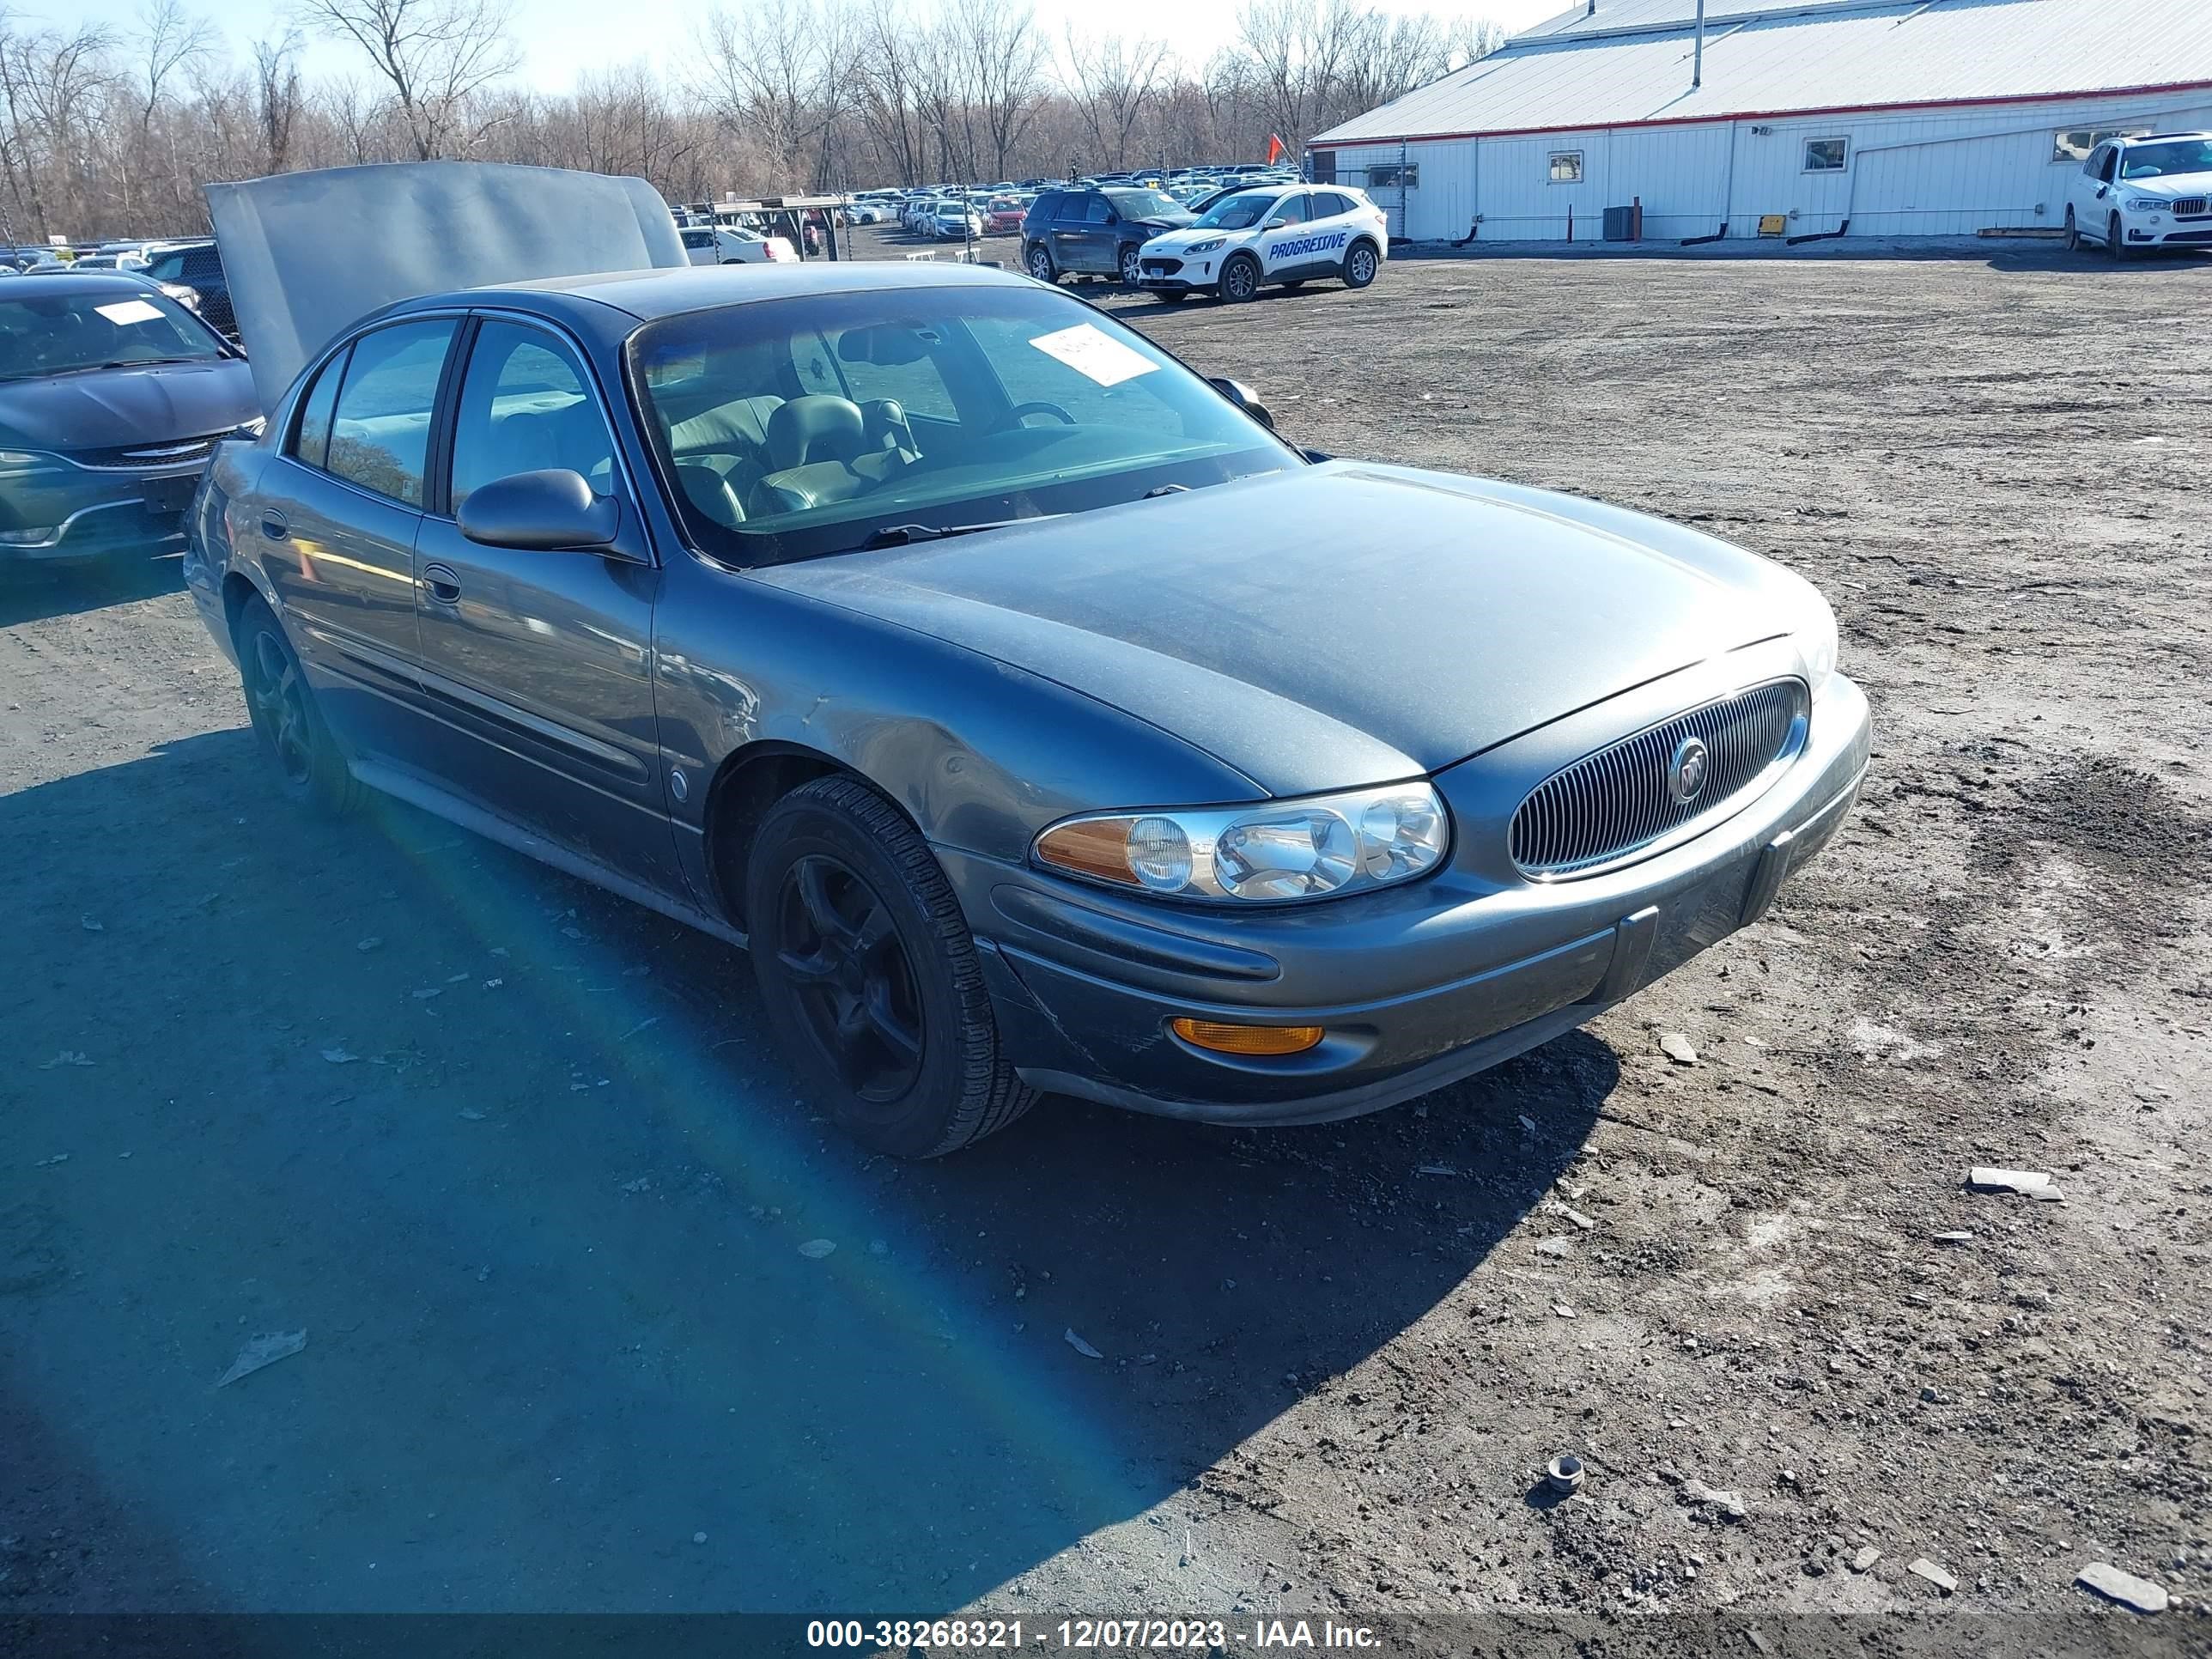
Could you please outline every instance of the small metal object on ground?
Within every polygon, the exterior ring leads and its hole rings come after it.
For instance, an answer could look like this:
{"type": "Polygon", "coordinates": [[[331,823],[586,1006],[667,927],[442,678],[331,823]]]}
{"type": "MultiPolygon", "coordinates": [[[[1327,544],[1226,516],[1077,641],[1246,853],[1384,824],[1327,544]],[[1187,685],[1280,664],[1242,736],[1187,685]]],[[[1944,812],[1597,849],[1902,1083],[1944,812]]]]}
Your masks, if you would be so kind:
{"type": "Polygon", "coordinates": [[[1564,1454],[1551,1460],[1546,1466],[1547,1481],[1553,1490],[1562,1494],[1571,1494],[1582,1490],[1585,1478],[1584,1468],[1580,1459],[1571,1454],[1564,1454]]]}

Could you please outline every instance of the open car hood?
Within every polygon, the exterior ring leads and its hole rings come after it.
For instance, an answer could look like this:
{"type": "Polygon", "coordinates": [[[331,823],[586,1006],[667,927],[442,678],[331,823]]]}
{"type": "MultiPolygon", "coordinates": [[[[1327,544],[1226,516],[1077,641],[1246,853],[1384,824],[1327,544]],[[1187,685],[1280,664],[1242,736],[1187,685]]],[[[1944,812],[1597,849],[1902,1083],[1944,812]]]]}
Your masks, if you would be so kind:
{"type": "Polygon", "coordinates": [[[428,293],[528,279],[688,265],[687,255],[665,203],[644,179],[489,163],[428,162],[307,171],[204,188],[259,406],[268,413],[314,351],[351,323],[385,305],[428,293]]]}

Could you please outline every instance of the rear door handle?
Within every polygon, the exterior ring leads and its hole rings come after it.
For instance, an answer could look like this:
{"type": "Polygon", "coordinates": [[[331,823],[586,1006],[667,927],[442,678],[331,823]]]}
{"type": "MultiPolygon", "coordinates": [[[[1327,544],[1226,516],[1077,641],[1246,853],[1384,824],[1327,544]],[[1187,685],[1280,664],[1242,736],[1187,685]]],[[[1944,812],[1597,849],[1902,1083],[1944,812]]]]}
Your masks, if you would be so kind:
{"type": "Polygon", "coordinates": [[[289,524],[283,514],[272,510],[264,510],[260,520],[261,532],[266,538],[282,541],[289,537],[289,524]]]}
{"type": "Polygon", "coordinates": [[[461,598],[461,586],[457,573],[443,564],[432,563],[423,568],[422,580],[433,599],[440,604],[456,605],[461,598]]]}

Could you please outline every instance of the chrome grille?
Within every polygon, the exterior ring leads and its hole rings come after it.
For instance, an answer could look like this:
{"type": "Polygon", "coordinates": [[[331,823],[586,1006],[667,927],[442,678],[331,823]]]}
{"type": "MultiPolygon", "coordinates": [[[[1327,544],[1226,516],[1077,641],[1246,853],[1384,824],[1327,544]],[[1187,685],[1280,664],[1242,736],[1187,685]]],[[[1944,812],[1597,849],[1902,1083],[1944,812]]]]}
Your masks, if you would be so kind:
{"type": "Polygon", "coordinates": [[[1802,682],[1792,678],[1758,685],[1695,708],[1610,744],[1571,764],[1537,786],[1516,810],[1510,830],[1511,856],[1522,872],[1542,879],[1589,873],[1627,856],[1690,837],[1768,780],[1769,769],[1796,751],[1802,743],[1808,696],[1802,682]],[[1705,785],[1686,805],[1675,799],[1668,776],[1680,744],[1692,737],[1705,745],[1708,767],[1705,785]]]}
{"type": "Polygon", "coordinates": [[[2173,211],[2177,216],[2188,217],[2203,216],[2207,211],[2207,198],[2178,198],[2173,204],[2173,211]]]}

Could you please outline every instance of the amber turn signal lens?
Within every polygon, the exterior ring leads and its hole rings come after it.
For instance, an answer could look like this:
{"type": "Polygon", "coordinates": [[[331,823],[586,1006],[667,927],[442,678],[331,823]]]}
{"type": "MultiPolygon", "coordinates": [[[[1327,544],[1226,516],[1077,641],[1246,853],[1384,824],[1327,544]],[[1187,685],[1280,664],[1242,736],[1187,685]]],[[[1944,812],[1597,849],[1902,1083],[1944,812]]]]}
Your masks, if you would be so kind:
{"type": "Polygon", "coordinates": [[[1320,1044],[1325,1030],[1317,1026],[1274,1026],[1227,1024],[1180,1017],[1171,1021],[1171,1028],[1178,1036],[1199,1048],[1225,1054],[1250,1056],[1281,1056],[1305,1052],[1320,1044]]]}

